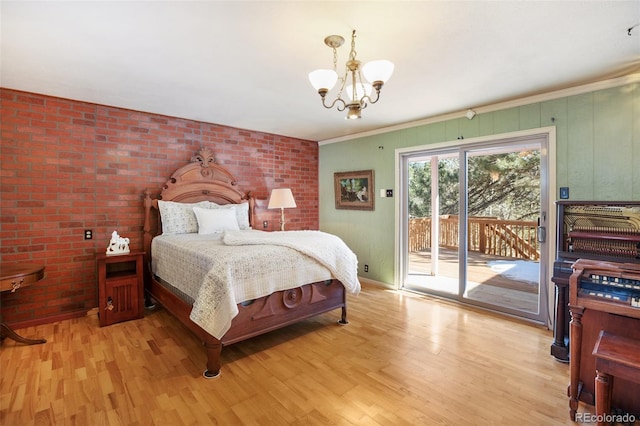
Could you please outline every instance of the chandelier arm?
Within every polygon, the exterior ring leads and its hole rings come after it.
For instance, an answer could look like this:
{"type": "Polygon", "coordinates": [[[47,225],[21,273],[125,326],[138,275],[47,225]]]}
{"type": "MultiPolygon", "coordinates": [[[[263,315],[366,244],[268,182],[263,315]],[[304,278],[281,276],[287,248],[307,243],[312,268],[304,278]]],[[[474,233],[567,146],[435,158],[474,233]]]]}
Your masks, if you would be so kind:
{"type": "Polygon", "coordinates": [[[322,97],[322,104],[325,108],[330,109],[334,107],[339,101],[342,105],[342,108],[338,103],[337,110],[339,111],[343,111],[346,109],[347,105],[344,100],[338,97],[329,105],[327,105],[325,101],[327,99],[324,97],[322,97]]]}
{"type": "MultiPolygon", "coordinates": [[[[358,75],[362,93],[364,94],[361,100],[361,103],[364,102],[365,97],[370,99],[369,95],[365,94],[367,93],[365,85],[365,81],[362,76],[361,69],[359,66],[357,70],[357,75],[358,75]]],[[[356,82],[354,77],[354,88],[356,83],[356,82]]],[[[354,91],[354,100],[355,98],[355,89],[354,91]]]]}
{"type": "Polygon", "coordinates": [[[361,100],[360,101],[361,104],[365,104],[366,105],[367,103],[374,104],[380,99],[380,92],[381,90],[375,87],[376,95],[375,99],[373,99],[368,95],[363,96],[361,100]]]}
{"type": "Polygon", "coordinates": [[[344,102],[342,99],[342,94],[344,90],[348,77],[348,73],[346,71],[345,74],[343,77],[339,77],[339,80],[341,84],[337,96],[338,99],[342,100],[343,104],[344,102]]]}

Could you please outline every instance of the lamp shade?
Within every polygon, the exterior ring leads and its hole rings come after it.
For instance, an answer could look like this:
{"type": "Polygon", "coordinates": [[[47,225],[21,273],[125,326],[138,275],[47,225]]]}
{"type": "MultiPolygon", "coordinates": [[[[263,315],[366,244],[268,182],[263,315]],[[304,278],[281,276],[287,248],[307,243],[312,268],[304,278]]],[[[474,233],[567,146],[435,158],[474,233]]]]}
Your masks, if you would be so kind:
{"type": "Polygon", "coordinates": [[[394,69],[394,64],[387,60],[376,60],[366,63],[363,67],[362,71],[366,80],[372,83],[377,81],[381,81],[384,83],[388,81],[392,74],[394,69]]]}
{"type": "Polygon", "coordinates": [[[330,90],[334,87],[338,79],[338,75],[334,70],[326,69],[319,69],[309,73],[309,79],[313,87],[317,90],[323,89],[330,90]]]}
{"type": "Polygon", "coordinates": [[[287,188],[283,188],[279,189],[273,189],[271,192],[270,198],[268,206],[269,209],[278,208],[293,208],[297,207],[292,193],[291,189],[287,188]]]}

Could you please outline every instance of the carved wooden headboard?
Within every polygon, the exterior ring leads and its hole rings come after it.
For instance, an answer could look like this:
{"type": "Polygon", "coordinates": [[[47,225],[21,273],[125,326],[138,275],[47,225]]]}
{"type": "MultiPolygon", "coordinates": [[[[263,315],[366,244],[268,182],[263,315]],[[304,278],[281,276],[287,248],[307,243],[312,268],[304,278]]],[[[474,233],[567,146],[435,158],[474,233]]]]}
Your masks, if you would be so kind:
{"type": "Polygon", "coordinates": [[[143,240],[144,249],[148,256],[150,254],[151,240],[161,232],[158,207],[158,200],[188,203],[193,203],[201,201],[210,201],[220,204],[237,204],[245,201],[249,202],[249,219],[251,227],[256,223],[255,212],[255,201],[250,192],[245,193],[236,188],[237,180],[225,167],[215,163],[214,153],[209,148],[203,147],[198,153],[191,158],[190,163],[177,169],[163,186],[158,199],[152,199],[150,189],[145,190],[144,205],[145,213],[144,217],[143,240]]]}

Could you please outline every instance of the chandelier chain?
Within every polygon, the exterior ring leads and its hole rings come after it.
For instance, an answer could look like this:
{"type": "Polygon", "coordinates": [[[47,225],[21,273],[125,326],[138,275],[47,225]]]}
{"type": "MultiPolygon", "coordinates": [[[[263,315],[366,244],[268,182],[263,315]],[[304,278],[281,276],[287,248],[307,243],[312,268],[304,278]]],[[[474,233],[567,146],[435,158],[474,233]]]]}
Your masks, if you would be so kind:
{"type": "Polygon", "coordinates": [[[352,60],[356,60],[357,53],[355,49],[355,42],[356,32],[357,31],[353,30],[352,35],[351,45],[351,49],[349,59],[352,60]]]}
{"type": "MultiPolygon", "coordinates": [[[[338,70],[337,66],[338,56],[337,52],[337,48],[335,45],[332,47],[333,51],[333,64],[334,72],[339,75],[337,71],[338,70]]],[[[341,83],[341,86],[338,92],[338,93],[337,97],[340,98],[344,87],[344,83],[345,79],[344,78],[339,76],[338,79],[341,83]]]]}

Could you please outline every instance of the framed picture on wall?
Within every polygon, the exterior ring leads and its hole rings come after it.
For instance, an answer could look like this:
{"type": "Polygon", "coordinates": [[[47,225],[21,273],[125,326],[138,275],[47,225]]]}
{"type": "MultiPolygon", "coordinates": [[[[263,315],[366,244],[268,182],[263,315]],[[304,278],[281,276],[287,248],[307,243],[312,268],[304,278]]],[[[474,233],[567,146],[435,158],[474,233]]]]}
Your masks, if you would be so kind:
{"type": "Polygon", "coordinates": [[[374,185],[374,174],[373,170],[363,170],[365,171],[344,172],[334,173],[335,205],[336,209],[374,210],[374,202],[375,198],[374,185]]]}

